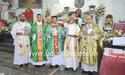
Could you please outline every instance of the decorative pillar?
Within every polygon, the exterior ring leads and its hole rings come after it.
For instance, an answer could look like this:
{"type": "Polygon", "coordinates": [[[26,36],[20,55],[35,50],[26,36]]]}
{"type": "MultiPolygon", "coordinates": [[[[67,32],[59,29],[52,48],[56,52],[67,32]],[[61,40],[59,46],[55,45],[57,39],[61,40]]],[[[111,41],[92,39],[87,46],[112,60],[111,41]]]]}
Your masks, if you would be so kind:
{"type": "Polygon", "coordinates": [[[3,9],[3,5],[4,4],[0,3],[0,17],[1,19],[1,14],[3,9]]]}

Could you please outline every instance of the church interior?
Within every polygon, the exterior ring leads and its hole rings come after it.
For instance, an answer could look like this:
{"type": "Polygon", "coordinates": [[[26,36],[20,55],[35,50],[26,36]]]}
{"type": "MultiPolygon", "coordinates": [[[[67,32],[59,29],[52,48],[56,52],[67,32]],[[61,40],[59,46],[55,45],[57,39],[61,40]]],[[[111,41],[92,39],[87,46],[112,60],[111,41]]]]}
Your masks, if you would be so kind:
{"type": "Polygon", "coordinates": [[[125,0],[0,0],[0,75],[125,75],[125,19],[125,9],[124,11],[125,4],[125,0]],[[17,51],[22,50],[23,51],[25,47],[23,45],[25,44],[29,44],[25,46],[27,51],[29,47],[30,57],[27,57],[27,63],[23,68],[20,62],[26,58],[21,57],[18,59],[19,55],[16,55],[17,51]],[[24,15],[25,21],[29,25],[29,29],[24,27],[25,34],[21,34],[17,32],[19,28],[15,26],[21,27],[20,21],[25,22],[22,20],[24,15]],[[57,51],[58,53],[61,49],[62,58],[59,57],[57,58],[60,63],[56,65],[56,58],[52,58],[53,62],[50,64],[48,60],[52,57],[58,56],[57,51]],[[87,25],[89,25],[89,21],[87,21],[91,19],[93,23],[92,29],[86,29],[87,25]],[[42,25],[43,28],[39,29],[39,25],[35,30],[35,25],[37,26],[39,19],[41,19],[42,25]],[[56,53],[53,56],[47,56],[46,58],[47,51],[51,52],[51,48],[53,48],[52,51],[56,53]],[[39,54],[35,57],[32,52],[38,52],[41,50],[42,54],[41,59],[39,54]],[[56,19],[59,26],[57,26],[57,31],[54,27],[56,19]],[[45,63],[41,65],[36,65],[39,64],[39,60],[41,61],[45,61],[45,63]],[[79,53],[77,58],[73,52],[73,50],[79,53]],[[19,41],[19,36],[23,36],[23,41],[19,41]],[[87,56],[84,52],[86,51],[91,54],[87,56]],[[66,67],[74,63],[75,65],[71,67],[66,67]],[[62,55],[69,52],[68,56],[62,55]],[[77,68],[75,67],[76,63],[78,64],[77,68]],[[94,32],[90,35],[89,32],[94,32]],[[19,43],[20,48],[17,48],[19,43]],[[21,46],[20,44],[20,43],[24,42],[21,46]],[[71,60],[67,58],[74,58],[71,60]],[[19,62],[15,64],[16,61],[20,61],[19,62]],[[56,66],[51,65],[54,63],[56,66]],[[38,42],[42,40],[42,43],[38,42]],[[64,61],[65,63],[60,65],[64,61]],[[34,38],[37,39],[35,42],[34,38]],[[26,35],[28,37],[26,40],[26,35]],[[70,61],[66,63],[65,61],[70,61]],[[38,46],[41,45],[41,47],[38,46]],[[84,29],[85,26],[85,31],[84,29]],[[71,47],[71,52],[70,50],[71,47]],[[73,19],[73,23],[72,22],[73,19]]]}

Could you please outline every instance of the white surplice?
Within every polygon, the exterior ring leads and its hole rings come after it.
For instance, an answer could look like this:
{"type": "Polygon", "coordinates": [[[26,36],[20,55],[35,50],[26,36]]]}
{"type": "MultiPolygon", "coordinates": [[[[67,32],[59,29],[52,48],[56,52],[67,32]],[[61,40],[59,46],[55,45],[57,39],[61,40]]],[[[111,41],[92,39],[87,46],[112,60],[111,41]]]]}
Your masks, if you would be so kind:
{"type": "Polygon", "coordinates": [[[29,23],[28,22],[24,22],[18,21],[18,22],[14,24],[12,30],[11,29],[11,34],[14,40],[14,47],[15,45],[14,52],[14,64],[17,65],[25,64],[29,62],[30,60],[31,51],[30,48],[30,44],[29,35],[24,35],[30,32],[31,27],[29,23]],[[23,33],[23,35],[17,35],[17,33],[23,33]],[[21,44],[22,47],[20,47],[21,44]]]}
{"type": "MultiPolygon", "coordinates": [[[[79,65],[79,61],[77,57],[75,55],[75,47],[74,49],[75,46],[75,42],[76,44],[77,42],[77,46],[78,48],[78,41],[76,42],[75,40],[77,39],[73,37],[68,36],[66,36],[64,47],[64,66],[67,68],[73,68],[73,70],[76,70],[79,65]],[[70,37],[69,47],[69,51],[71,55],[69,56],[67,56],[67,48],[66,47],[67,43],[66,45],[67,39],[69,37],[70,37]]],[[[79,26],[77,24],[73,23],[74,24],[68,24],[64,26],[66,27],[68,31],[67,30],[67,35],[77,35],[77,37],[80,30],[79,26]]]]}

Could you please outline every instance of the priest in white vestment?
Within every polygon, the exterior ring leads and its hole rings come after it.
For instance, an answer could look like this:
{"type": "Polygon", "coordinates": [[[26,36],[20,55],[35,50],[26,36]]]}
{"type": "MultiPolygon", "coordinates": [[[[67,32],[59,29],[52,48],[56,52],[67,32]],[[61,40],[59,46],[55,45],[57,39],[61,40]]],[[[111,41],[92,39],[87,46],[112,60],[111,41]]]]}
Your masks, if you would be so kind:
{"type": "Polygon", "coordinates": [[[64,66],[67,68],[73,68],[73,70],[76,70],[79,65],[78,55],[79,51],[78,42],[78,37],[77,37],[80,30],[79,26],[77,26],[79,25],[75,23],[75,14],[71,12],[70,14],[69,12],[69,24],[68,22],[65,26],[67,29],[67,34],[65,39],[64,50],[64,66]]]}
{"type": "Polygon", "coordinates": [[[30,59],[30,53],[31,55],[30,48],[30,43],[29,36],[31,27],[29,23],[27,22],[26,21],[25,15],[24,14],[20,14],[19,17],[19,21],[14,24],[11,31],[11,34],[14,40],[14,47],[15,45],[14,52],[14,65],[17,65],[22,66],[20,65],[25,66],[26,66],[30,59]]]}

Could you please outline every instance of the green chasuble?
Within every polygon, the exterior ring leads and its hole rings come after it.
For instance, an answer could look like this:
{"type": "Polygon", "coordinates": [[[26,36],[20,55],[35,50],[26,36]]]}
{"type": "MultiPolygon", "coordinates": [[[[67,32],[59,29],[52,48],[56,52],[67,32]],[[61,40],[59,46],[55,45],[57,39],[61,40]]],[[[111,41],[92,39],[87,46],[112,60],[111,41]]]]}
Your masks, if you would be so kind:
{"type": "MultiPolygon", "coordinates": [[[[34,30],[34,26],[37,24],[32,20],[29,20],[28,22],[31,26],[31,33],[33,28],[34,30]]],[[[32,46],[32,35],[34,34],[31,34],[29,38],[30,38],[30,46],[32,46]]]]}
{"type": "MultiPolygon", "coordinates": [[[[52,35],[53,29],[53,25],[51,24],[52,25],[48,25],[46,32],[47,38],[48,38],[47,43],[47,53],[46,51],[47,55],[48,56],[50,56],[48,57],[56,55],[54,53],[54,36],[52,35]]],[[[58,54],[59,56],[62,52],[62,37],[63,39],[62,34],[63,34],[62,27],[59,25],[57,25],[58,41],[58,54]]]]}
{"type": "Polygon", "coordinates": [[[41,56],[43,61],[46,61],[47,60],[46,55],[46,37],[45,33],[46,31],[47,25],[44,24],[40,26],[42,26],[41,32],[42,30],[42,51],[41,53],[38,52],[38,44],[39,46],[38,41],[38,26],[36,22],[33,26],[32,24],[32,30],[31,31],[32,35],[31,33],[32,39],[32,56],[31,57],[33,61],[38,62],[39,60],[38,61],[39,56],[38,58],[39,54],[38,56],[39,53],[41,56]],[[42,53],[42,55],[40,54],[42,53]]]}
{"type": "Polygon", "coordinates": [[[97,58],[97,40],[100,40],[100,38],[102,35],[101,31],[98,25],[97,25],[93,23],[92,26],[92,30],[94,31],[94,35],[88,34],[88,30],[87,26],[84,26],[80,32],[79,35],[81,37],[80,44],[80,48],[81,60],[80,61],[85,64],[94,65],[96,64],[97,58]]]}
{"type": "Polygon", "coordinates": [[[28,21],[31,26],[32,26],[36,23],[32,20],[30,20],[28,21]]]}

